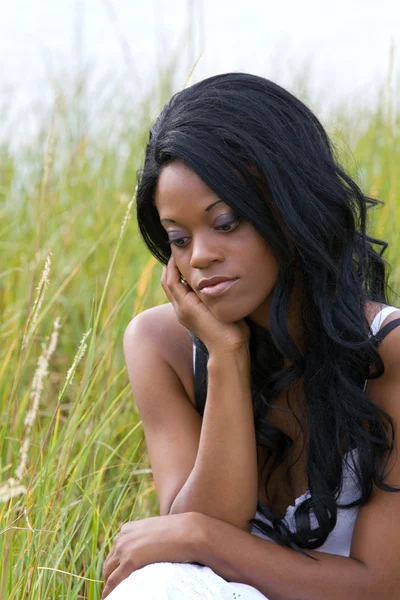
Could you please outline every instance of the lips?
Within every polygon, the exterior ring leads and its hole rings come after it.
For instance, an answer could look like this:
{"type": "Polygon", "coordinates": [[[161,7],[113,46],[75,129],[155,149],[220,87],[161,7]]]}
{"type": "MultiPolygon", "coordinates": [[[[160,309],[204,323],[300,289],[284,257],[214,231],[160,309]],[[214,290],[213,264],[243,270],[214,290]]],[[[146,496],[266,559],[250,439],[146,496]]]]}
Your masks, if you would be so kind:
{"type": "Polygon", "coordinates": [[[209,297],[217,297],[229,291],[237,282],[238,278],[234,279],[226,279],[214,284],[214,285],[203,286],[199,293],[209,297]]]}
{"type": "Polygon", "coordinates": [[[232,281],[236,280],[238,278],[218,277],[213,277],[208,279],[204,279],[199,282],[198,289],[200,291],[205,287],[209,287],[223,282],[232,281]]]}

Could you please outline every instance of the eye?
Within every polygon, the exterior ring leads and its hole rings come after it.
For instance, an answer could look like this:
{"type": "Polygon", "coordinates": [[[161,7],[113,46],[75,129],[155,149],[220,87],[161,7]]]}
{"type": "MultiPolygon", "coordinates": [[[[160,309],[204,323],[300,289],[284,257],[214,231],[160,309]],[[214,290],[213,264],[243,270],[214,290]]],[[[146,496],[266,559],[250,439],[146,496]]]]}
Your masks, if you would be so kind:
{"type": "Polygon", "coordinates": [[[177,238],[179,239],[171,240],[167,240],[167,243],[170,245],[174,245],[177,247],[183,247],[184,244],[179,243],[181,242],[185,242],[183,241],[189,238],[177,238]]]}
{"type": "Polygon", "coordinates": [[[217,230],[227,231],[231,231],[232,226],[238,224],[240,220],[240,216],[232,221],[229,222],[216,227],[217,230]],[[230,228],[228,229],[223,229],[225,228],[230,228]]]}
{"type": "MultiPolygon", "coordinates": [[[[229,222],[215,227],[215,229],[228,233],[234,230],[241,220],[241,217],[237,217],[237,218],[229,222]]],[[[184,238],[179,238],[171,240],[167,240],[168,245],[173,245],[179,248],[183,248],[185,245],[185,240],[190,239],[187,237],[182,237],[184,238]]]]}

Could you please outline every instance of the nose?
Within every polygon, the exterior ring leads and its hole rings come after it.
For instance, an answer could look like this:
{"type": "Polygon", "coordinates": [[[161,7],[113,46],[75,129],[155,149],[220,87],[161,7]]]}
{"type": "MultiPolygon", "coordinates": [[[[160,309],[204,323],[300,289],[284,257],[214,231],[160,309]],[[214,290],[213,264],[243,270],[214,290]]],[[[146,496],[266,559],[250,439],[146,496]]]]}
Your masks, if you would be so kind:
{"type": "Polygon", "coordinates": [[[198,236],[192,240],[192,251],[190,261],[190,266],[193,268],[205,268],[212,262],[216,261],[221,262],[223,259],[223,252],[220,243],[216,242],[216,240],[211,240],[209,236],[205,235],[201,236],[198,236]]]}

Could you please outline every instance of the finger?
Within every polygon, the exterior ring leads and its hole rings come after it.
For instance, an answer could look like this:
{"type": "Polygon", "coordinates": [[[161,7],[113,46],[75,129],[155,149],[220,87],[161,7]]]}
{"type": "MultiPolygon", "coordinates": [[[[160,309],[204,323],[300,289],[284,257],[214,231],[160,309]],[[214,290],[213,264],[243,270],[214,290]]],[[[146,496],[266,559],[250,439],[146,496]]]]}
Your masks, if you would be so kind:
{"type": "Polygon", "coordinates": [[[103,568],[102,572],[104,580],[107,580],[111,574],[119,565],[119,560],[117,555],[115,551],[112,551],[108,556],[103,566],[103,568]]]}
{"type": "Polygon", "coordinates": [[[177,266],[175,258],[171,255],[170,259],[167,266],[168,270],[167,275],[169,275],[170,281],[176,283],[180,281],[182,276],[177,266]]]}
{"type": "Polygon", "coordinates": [[[178,309],[178,303],[182,297],[182,290],[188,289],[182,285],[181,279],[181,275],[178,268],[177,268],[175,260],[171,254],[171,256],[167,264],[164,268],[161,281],[162,286],[167,297],[174,307],[175,311],[179,310],[178,309]]]}
{"type": "Polygon", "coordinates": [[[106,564],[110,561],[112,557],[115,552],[115,548],[113,546],[110,551],[106,557],[103,564],[103,568],[102,572],[104,577],[105,567],[106,569],[106,564]]]}
{"type": "Polygon", "coordinates": [[[135,570],[131,564],[124,563],[119,566],[108,579],[103,590],[102,600],[108,596],[115,588],[135,570]]]}
{"type": "Polygon", "coordinates": [[[172,258],[171,262],[170,267],[172,275],[172,279],[173,283],[176,283],[183,284],[185,288],[190,290],[192,289],[188,283],[183,277],[178,268],[174,257],[172,255],[171,260],[172,258]]]}
{"type": "Polygon", "coordinates": [[[172,294],[172,293],[167,284],[167,268],[168,267],[164,266],[161,280],[161,284],[165,294],[170,302],[175,306],[175,299],[172,294]]]}
{"type": "Polygon", "coordinates": [[[166,274],[166,280],[169,290],[174,296],[178,302],[183,299],[186,295],[192,291],[188,284],[185,285],[182,281],[182,276],[176,264],[175,258],[171,254],[171,257],[168,263],[166,274]]]}
{"type": "Polygon", "coordinates": [[[140,520],[136,520],[134,521],[130,521],[123,523],[118,534],[117,533],[117,537],[128,534],[137,529],[138,525],[139,527],[140,520]]]}

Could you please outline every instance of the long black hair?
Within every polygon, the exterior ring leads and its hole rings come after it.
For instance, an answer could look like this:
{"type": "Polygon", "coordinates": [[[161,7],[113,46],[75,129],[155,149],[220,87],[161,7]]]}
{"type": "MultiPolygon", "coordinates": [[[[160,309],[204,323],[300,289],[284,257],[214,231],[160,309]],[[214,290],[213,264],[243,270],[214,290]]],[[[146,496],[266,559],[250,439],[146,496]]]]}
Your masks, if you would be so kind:
{"type": "MultiPolygon", "coordinates": [[[[249,221],[265,239],[279,262],[279,272],[270,305],[268,330],[246,318],[251,332],[250,343],[254,418],[257,444],[265,448],[270,465],[265,488],[274,469],[283,462],[294,440],[267,421],[277,396],[292,388],[302,377],[306,404],[306,428],[304,437],[307,450],[307,468],[310,496],[299,504],[295,512],[296,532],[291,532],[285,519],[278,519],[269,507],[259,502],[258,509],[271,524],[253,518],[250,523],[278,543],[300,550],[320,548],[336,524],[338,509],[367,504],[374,484],[385,491],[400,491],[385,484],[380,458],[394,446],[394,429],[391,417],[369,399],[364,390],[364,380],[381,376],[385,368],[374,343],[365,310],[367,300],[388,304],[388,265],[381,256],[389,244],[367,235],[367,209],[383,202],[366,196],[338,163],[333,151],[333,146],[320,122],[304,104],[280,86],[264,78],[244,73],[226,73],[205,79],[175,94],[162,111],[150,131],[143,169],[138,172],[137,215],[139,229],[149,250],[162,264],[167,264],[171,251],[154,202],[154,196],[161,169],[175,160],[183,161],[240,217],[249,221]],[[306,334],[303,354],[289,334],[287,324],[288,309],[297,269],[301,272],[303,293],[301,312],[306,334]],[[351,449],[358,449],[358,459],[352,465],[360,491],[360,497],[350,504],[340,505],[337,501],[341,491],[343,463],[351,449]],[[317,529],[310,526],[312,513],[317,522],[317,529]],[[284,367],[284,358],[289,360],[290,367],[284,367]],[[373,244],[381,246],[379,254],[373,244]]],[[[207,347],[192,334],[198,350],[207,357],[207,347]]],[[[202,377],[204,409],[207,381],[204,374],[196,373],[196,377],[202,377]]]]}

